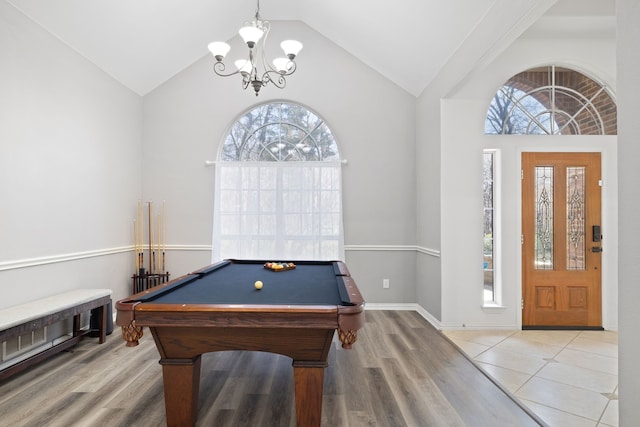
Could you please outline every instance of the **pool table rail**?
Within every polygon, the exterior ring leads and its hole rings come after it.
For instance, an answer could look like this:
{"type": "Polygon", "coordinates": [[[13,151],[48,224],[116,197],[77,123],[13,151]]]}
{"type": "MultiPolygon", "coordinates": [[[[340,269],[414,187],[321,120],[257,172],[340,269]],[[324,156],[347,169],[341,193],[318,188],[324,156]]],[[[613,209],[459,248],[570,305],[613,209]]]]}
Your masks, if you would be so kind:
{"type": "MultiPolygon", "coordinates": [[[[340,261],[330,261],[334,266],[334,272],[344,283],[341,295],[344,306],[328,305],[250,304],[175,304],[153,303],[155,297],[189,284],[208,274],[229,264],[255,264],[263,261],[230,259],[218,262],[176,278],[171,281],[143,291],[116,302],[117,315],[116,322],[122,329],[122,334],[127,346],[137,346],[143,334],[143,326],[176,326],[193,327],[199,325],[206,327],[289,328],[302,328],[313,327],[338,329],[338,335],[343,347],[349,349],[357,339],[357,330],[364,326],[364,300],[346,265],[340,261]]],[[[295,261],[301,265],[316,265],[318,261],[295,261]]]]}
{"type": "Polygon", "coordinates": [[[187,298],[183,295],[191,289],[193,295],[201,282],[211,275],[222,275],[229,285],[235,286],[235,277],[229,280],[232,264],[246,264],[240,269],[258,271],[264,261],[227,260],[206,267],[162,285],[131,296],[116,303],[117,313],[116,324],[121,326],[128,347],[137,345],[145,326],[149,328],[161,357],[167,426],[195,426],[198,411],[201,356],[206,353],[226,350],[262,351],[280,354],[291,358],[293,366],[297,427],[320,427],[321,420],[324,371],[328,364],[328,356],[336,329],[343,348],[350,348],[357,339],[357,331],[365,326],[365,302],[347,268],[343,262],[313,261],[295,262],[300,267],[297,275],[283,276],[285,282],[299,284],[301,275],[317,279],[324,287],[315,289],[313,305],[294,298],[266,298],[264,291],[258,299],[247,296],[246,303],[221,303],[246,300],[211,296],[205,304],[209,295],[187,298]],[[336,289],[330,289],[334,277],[336,289]],[[177,298],[182,292],[184,299],[177,298]]]}

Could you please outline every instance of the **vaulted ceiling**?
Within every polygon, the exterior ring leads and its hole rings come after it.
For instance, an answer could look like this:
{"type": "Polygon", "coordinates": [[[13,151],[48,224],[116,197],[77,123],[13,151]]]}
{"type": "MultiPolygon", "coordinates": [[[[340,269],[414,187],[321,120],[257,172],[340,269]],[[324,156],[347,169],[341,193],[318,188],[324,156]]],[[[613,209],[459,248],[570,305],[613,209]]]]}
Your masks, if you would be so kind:
{"type": "MultiPolygon", "coordinates": [[[[492,58],[517,37],[574,37],[615,36],[615,0],[313,0],[261,0],[260,9],[262,18],[273,22],[295,20],[303,22],[412,94],[417,95],[455,58],[456,66],[470,69],[492,58]]],[[[208,53],[207,46],[210,41],[232,39],[243,22],[254,17],[257,0],[6,0],[38,24],[126,86],[143,96],[208,53]]]]}

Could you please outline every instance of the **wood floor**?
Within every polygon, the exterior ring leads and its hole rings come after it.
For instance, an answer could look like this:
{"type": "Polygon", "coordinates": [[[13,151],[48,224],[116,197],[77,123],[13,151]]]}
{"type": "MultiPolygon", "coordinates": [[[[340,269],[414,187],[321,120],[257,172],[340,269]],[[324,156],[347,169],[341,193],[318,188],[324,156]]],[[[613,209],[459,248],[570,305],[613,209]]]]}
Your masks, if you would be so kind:
{"type": "MultiPolygon", "coordinates": [[[[542,424],[530,413],[525,411],[483,374],[445,338],[417,313],[410,311],[366,311],[367,322],[352,350],[343,350],[335,339],[325,376],[322,426],[391,426],[534,426],[542,424]]],[[[62,353],[22,374],[0,383],[0,426],[76,426],[80,427],[107,426],[163,426],[165,422],[162,379],[158,353],[147,329],[139,347],[126,348],[117,328],[104,345],[98,345],[96,339],[86,339],[70,352],[62,353]]],[[[221,352],[203,355],[198,426],[266,426],[295,426],[292,361],[284,356],[254,352],[221,352]]]]}

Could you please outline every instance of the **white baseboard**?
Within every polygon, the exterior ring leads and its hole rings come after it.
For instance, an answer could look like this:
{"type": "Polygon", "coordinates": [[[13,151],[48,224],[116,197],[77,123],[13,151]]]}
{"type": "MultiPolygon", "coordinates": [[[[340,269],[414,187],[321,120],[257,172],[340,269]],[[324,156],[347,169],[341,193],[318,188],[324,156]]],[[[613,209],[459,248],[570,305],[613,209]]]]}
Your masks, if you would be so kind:
{"type": "Polygon", "coordinates": [[[419,304],[413,303],[366,303],[365,308],[368,310],[400,310],[415,311],[419,314],[433,326],[438,330],[517,330],[519,329],[517,325],[502,325],[485,323],[487,324],[466,324],[442,322],[436,318],[419,304]]]}
{"type": "Polygon", "coordinates": [[[440,321],[438,320],[426,310],[418,304],[414,303],[366,303],[365,308],[367,310],[396,310],[415,311],[436,328],[436,329],[441,330],[440,321]]]}

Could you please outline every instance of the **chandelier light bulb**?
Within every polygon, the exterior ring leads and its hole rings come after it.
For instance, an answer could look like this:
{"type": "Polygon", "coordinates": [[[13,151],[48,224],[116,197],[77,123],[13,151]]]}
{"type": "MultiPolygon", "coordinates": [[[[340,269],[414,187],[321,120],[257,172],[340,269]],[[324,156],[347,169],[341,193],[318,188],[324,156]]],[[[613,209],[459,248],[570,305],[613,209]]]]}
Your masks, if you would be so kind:
{"type": "Polygon", "coordinates": [[[247,60],[242,59],[240,60],[235,61],[235,65],[240,72],[243,73],[250,74],[253,68],[251,62],[247,60]]]}
{"type": "Polygon", "coordinates": [[[227,43],[221,42],[213,42],[208,45],[208,48],[212,54],[216,59],[219,63],[224,58],[229,51],[230,47],[227,43]]]}
{"type": "Polygon", "coordinates": [[[244,42],[248,45],[249,48],[253,48],[263,35],[264,31],[259,28],[255,26],[244,26],[239,31],[239,35],[243,38],[244,42]]]}
{"type": "Polygon", "coordinates": [[[281,73],[285,73],[289,71],[290,65],[290,61],[288,58],[280,57],[273,60],[274,67],[275,67],[277,71],[281,73]]]}
{"type": "Polygon", "coordinates": [[[286,55],[292,60],[293,60],[302,48],[303,44],[295,40],[286,40],[281,43],[281,47],[286,55]]]}

